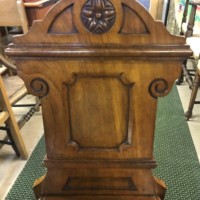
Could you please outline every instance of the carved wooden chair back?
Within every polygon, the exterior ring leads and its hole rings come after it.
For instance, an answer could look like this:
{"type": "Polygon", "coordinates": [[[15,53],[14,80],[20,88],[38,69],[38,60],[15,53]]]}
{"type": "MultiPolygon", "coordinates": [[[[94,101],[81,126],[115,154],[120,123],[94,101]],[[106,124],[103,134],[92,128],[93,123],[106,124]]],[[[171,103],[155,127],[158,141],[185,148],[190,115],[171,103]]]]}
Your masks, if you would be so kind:
{"type": "MultiPolygon", "coordinates": [[[[0,52],[0,65],[2,65],[7,68],[12,76],[4,76],[3,79],[8,95],[10,102],[11,106],[13,106],[20,100],[25,96],[29,93],[28,92],[25,86],[23,81],[16,75],[17,73],[15,64],[4,55],[4,50],[7,46],[7,42],[10,40],[6,38],[5,41],[2,38],[0,46],[4,49],[0,52]]],[[[22,30],[24,34],[28,32],[28,22],[25,9],[24,7],[23,0],[9,0],[9,2],[6,0],[0,0],[0,26],[4,26],[7,27],[12,26],[17,26],[22,27],[22,30]]],[[[38,110],[39,103],[37,100],[36,104],[24,104],[20,106],[31,106],[31,109],[22,117],[18,123],[20,128],[24,125],[26,121],[28,121],[33,114],[34,114],[35,110],[38,110]]]]}
{"type": "Polygon", "coordinates": [[[153,156],[153,143],[157,102],[157,98],[167,95],[171,89],[180,69],[183,59],[193,53],[185,43],[185,38],[171,35],[166,29],[162,22],[154,21],[151,15],[136,0],[61,0],[51,9],[42,21],[35,21],[30,31],[25,35],[15,37],[7,50],[7,54],[16,60],[20,77],[24,80],[29,91],[33,94],[40,97],[43,110],[43,117],[47,156],[44,164],[48,169],[47,175],[38,181],[35,187],[42,199],[74,199],[87,200],[95,198],[99,200],[106,199],[106,200],[121,199],[125,200],[164,199],[165,187],[164,183],[153,177],[152,170],[156,165],[153,156]]]}

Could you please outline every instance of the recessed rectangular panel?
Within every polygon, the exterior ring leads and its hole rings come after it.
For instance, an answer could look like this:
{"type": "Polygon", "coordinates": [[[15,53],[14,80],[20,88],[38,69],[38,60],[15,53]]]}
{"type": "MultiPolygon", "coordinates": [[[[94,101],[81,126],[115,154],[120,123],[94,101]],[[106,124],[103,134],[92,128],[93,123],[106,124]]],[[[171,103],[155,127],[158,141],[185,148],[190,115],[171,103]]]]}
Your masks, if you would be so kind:
{"type": "Polygon", "coordinates": [[[108,177],[69,177],[65,186],[64,185],[64,190],[135,190],[133,191],[137,190],[135,185],[131,177],[108,177]]]}
{"type": "Polygon", "coordinates": [[[129,111],[129,107],[130,89],[132,86],[122,81],[120,73],[116,75],[105,76],[101,75],[77,75],[72,83],[67,84],[68,93],[70,126],[70,133],[71,141],[75,142],[81,148],[103,148],[107,149],[120,148],[121,145],[127,141],[128,135],[129,111]]]}

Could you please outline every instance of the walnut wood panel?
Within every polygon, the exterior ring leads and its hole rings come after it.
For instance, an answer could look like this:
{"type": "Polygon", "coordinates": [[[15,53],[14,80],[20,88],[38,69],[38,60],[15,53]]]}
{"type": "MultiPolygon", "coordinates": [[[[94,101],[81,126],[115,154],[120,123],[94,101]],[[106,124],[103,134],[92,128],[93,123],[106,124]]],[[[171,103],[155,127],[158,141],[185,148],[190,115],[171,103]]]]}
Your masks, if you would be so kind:
{"type": "MultiPolygon", "coordinates": [[[[102,158],[130,159],[133,158],[152,158],[153,138],[155,123],[155,113],[152,109],[156,109],[156,101],[148,91],[152,80],[162,77],[168,81],[168,88],[160,93],[154,93],[158,96],[166,95],[170,90],[176,76],[173,71],[181,69],[180,68],[177,61],[172,62],[166,61],[162,64],[157,61],[153,61],[153,66],[150,68],[148,62],[138,61],[137,62],[131,61],[122,62],[113,60],[111,64],[109,61],[101,61],[101,63],[94,61],[77,61],[67,61],[68,65],[72,68],[63,67],[65,64],[65,60],[55,61],[28,61],[25,63],[20,60],[19,74],[26,82],[29,90],[32,94],[43,96],[48,92],[46,96],[42,98],[42,104],[44,104],[43,111],[45,117],[44,119],[48,129],[45,133],[50,136],[46,138],[48,147],[47,152],[49,157],[68,157],[72,158],[76,157],[83,158],[96,158],[96,153],[102,158]],[[88,73],[93,74],[107,74],[108,77],[111,74],[122,74],[131,83],[136,83],[131,87],[132,94],[130,97],[131,120],[128,127],[131,132],[131,146],[124,151],[113,150],[109,152],[106,151],[93,152],[99,149],[88,149],[86,152],[76,148],[77,146],[73,144],[69,145],[70,139],[70,126],[66,123],[70,120],[68,114],[68,101],[66,83],[74,80],[74,73],[79,73],[81,72],[84,74],[88,73]],[[47,81],[48,87],[44,86],[41,87],[44,91],[39,94],[34,90],[32,90],[30,82],[36,77],[47,81]],[[148,116],[145,120],[146,126],[140,126],[140,123],[144,123],[144,112],[148,116]],[[164,73],[163,68],[164,66],[168,66],[168,70],[164,73]],[[30,67],[32,71],[31,75],[27,74],[30,67]],[[148,106],[144,108],[145,103],[148,98],[148,106]],[[56,124],[60,124],[55,128],[52,127],[56,124]],[[45,67],[46,70],[43,69],[40,65],[45,67]],[[21,67],[23,67],[23,74],[21,71],[21,67]],[[64,112],[58,112],[58,110],[66,111],[64,112]],[[58,131],[60,136],[56,137],[58,131]],[[83,71],[81,66],[85,66],[83,71]],[[157,67],[157,71],[152,70],[157,67]],[[171,76],[167,78],[169,72],[171,76]],[[48,114],[52,112],[52,116],[48,114]],[[141,137],[141,135],[145,135],[145,137],[141,137]],[[56,68],[53,66],[58,65],[56,68]],[[143,79],[146,80],[144,83],[143,79]]],[[[122,89],[115,88],[116,93],[121,90],[124,91],[124,85],[116,81],[116,82],[122,89]]],[[[79,105],[77,113],[83,112],[87,116],[85,112],[85,107],[80,107],[79,105]]],[[[119,107],[119,103],[114,101],[113,104],[115,110],[119,107]]],[[[93,95],[99,95],[99,91],[93,89],[93,95]]],[[[162,87],[162,84],[157,83],[158,86],[162,87]]],[[[90,124],[84,128],[89,128],[90,124]]],[[[121,108],[117,109],[123,109],[123,104],[121,108]]],[[[89,120],[93,121],[93,117],[89,120]]],[[[98,119],[95,123],[99,123],[98,119]]],[[[116,137],[120,137],[120,135],[116,135],[116,137]]],[[[106,130],[108,126],[103,129],[106,130]]],[[[110,142],[113,142],[111,138],[110,142]]]]}
{"type": "Polygon", "coordinates": [[[126,146],[131,145],[132,125],[131,105],[130,100],[132,91],[132,83],[126,82],[123,78],[123,74],[111,74],[103,75],[98,73],[96,74],[91,74],[74,74],[74,77],[71,82],[65,83],[67,88],[67,94],[69,125],[69,142],[76,146],[80,151],[89,149],[94,150],[120,150],[126,146]],[[99,124],[103,124],[103,126],[99,126],[99,124]],[[97,137],[101,135],[101,138],[97,137]]]}
{"type": "Polygon", "coordinates": [[[130,195],[135,196],[147,195],[151,194],[152,190],[156,187],[157,183],[154,183],[154,179],[149,169],[113,169],[112,168],[108,169],[105,168],[101,169],[97,169],[93,168],[89,169],[90,173],[88,174],[88,168],[75,169],[65,168],[61,169],[55,168],[49,168],[49,176],[47,173],[46,181],[47,179],[46,185],[44,193],[49,193],[57,195],[59,194],[64,195],[95,195],[106,194],[125,195],[123,196],[130,195]],[[55,175],[60,176],[62,175],[62,178],[54,180],[55,175]],[[147,180],[145,180],[141,177],[145,176],[147,180]],[[84,176],[85,173],[88,176],[84,176]]]}
{"type": "Polygon", "coordinates": [[[153,177],[151,170],[157,166],[153,156],[153,147],[156,113],[157,99],[168,94],[180,72],[182,61],[191,54],[189,47],[185,45],[185,38],[173,36],[168,33],[163,24],[154,21],[150,15],[137,1],[121,0],[61,0],[53,7],[42,21],[35,22],[31,30],[26,35],[14,37],[14,42],[7,50],[7,54],[16,60],[19,76],[24,80],[29,92],[41,98],[47,155],[44,163],[48,170],[45,178],[38,180],[35,185],[36,194],[38,198],[50,200],[51,199],[89,200],[94,198],[98,200],[106,199],[111,200],[157,200],[164,199],[166,187],[163,182],[153,177]]]}

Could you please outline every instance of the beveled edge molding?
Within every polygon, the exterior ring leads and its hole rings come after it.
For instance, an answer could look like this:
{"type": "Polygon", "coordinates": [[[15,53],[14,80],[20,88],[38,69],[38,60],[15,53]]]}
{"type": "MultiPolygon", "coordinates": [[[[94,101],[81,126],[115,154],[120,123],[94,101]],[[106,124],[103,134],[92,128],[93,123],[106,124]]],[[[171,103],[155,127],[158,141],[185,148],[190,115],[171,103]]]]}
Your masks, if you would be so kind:
{"type": "MultiPolygon", "coordinates": [[[[97,74],[91,73],[92,74],[77,73],[73,73],[72,79],[67,82],[69,83],[64,83],[67,89],[67,91],[69,91],[69,87],[74,85],[77,81],[78,79],[86,77],[99,78],[116,78],[126,87],[128,87],[128,111],[127,116],[128,114],[127,125],[127,132],[125,137],[125,141],[121,141],[123,142],[117,147],[113,148],[97,148],[89,147],[91,148],[86,147],[86,148],[81,146],[78,142],[72,139],[72,134],[70,129],[69,137],[68,146],[75,150],[76,151],[99,151],[97,152],[104,151],[116,151],[121,153],[124,149],[129,148],[132,144],[132,140],[133,120],[133,116],[131,100],[132,96],[132,89],[134,85],[134,82],[130,82],[125,76],[124,73],[101,74],[97,74]]],[[[70,120],[69,101],[69,93],[68,95],[68,111],[69,118],[70,120]]],[[[69,124],[69,127],[71,127],[71,124],[69,124]]],[[[69,119],[69,123],[71,123],[71,122],[69,119]]]]}
{"type": "Polygon", "coordinates": [[[160,97],[164,96],[168,94],[168,88],[169,90],[168,83],[164,78],[157,78],[155,79],[151,82],[149,86],[148,91],[151,96],[156,99],[159,97],[160,97]]]}
{"type": "Polygon", "coordinates": [[[51,166],[62,168],[70,168],[72,165],[75,169],[76,168],[80,166],[83,168],[94,168],[98,165],[99,168],[111,168],[115,167],[132,168],[138,169],[139,168],[148,169],[153,168],[153,169],[157,167],[156,161],[152,158],[144,158],[124,159],[106,159],[106,163],[104,162],[105,160],[104,159],[100,160],[92,159],[88,159],[80,160],[72,158],[70,159],[62,159],[64,158],[54,159],[45,157],[44,165],[47,167],[53,167],[51,166]]]}
{"type": "Polygon", "coordinates": [[[124,60],[132,58],[140,60],[168,60],[170,57],[170,60],[179,60],[184,61],[185,57],[193,55],[189,45],[180,46],[182,45],[158,46],[134,46],[128,47],[123,45],[117,46],[111,44],[105,45],[102,44],[101,46],[97,45],[94,46],[77,44],[59,44],[52,45],[50,44],[44,44],[40,45],[36,44],[32,44],[25,46],[26,48],[22,45],[10,44],[6,50],[6,54],[14,59],[19,59],[36,57],[38,59],[46,57],[51,57],[48,59],[60,58],[71,59],[78,58],[91,59],[89,58],[102,59],[102,58],[109,60],[117,59],[124,60]]]}

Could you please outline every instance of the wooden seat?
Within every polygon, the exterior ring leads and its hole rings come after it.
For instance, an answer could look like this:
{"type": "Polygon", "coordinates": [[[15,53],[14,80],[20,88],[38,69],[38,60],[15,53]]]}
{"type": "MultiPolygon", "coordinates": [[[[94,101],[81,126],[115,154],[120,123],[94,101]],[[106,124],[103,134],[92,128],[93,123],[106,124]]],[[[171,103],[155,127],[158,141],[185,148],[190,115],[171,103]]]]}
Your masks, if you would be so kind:
{"type": "Polygon", "coordinates": [[[7,132],[8,136],[8,140],[0,140],[0,144],[4,144],[11,145],[16,153],[17,156],[21,156],[25,160],[28,156],[23,140],[20,133],[19,128],[14,115],[9,101],[5,87],[1,77],[0,75],[0,104],[1,108],[0,117],[0,122],[1,130],[5,130],[7,132]]]}

